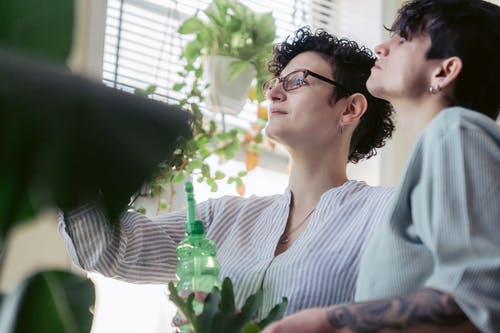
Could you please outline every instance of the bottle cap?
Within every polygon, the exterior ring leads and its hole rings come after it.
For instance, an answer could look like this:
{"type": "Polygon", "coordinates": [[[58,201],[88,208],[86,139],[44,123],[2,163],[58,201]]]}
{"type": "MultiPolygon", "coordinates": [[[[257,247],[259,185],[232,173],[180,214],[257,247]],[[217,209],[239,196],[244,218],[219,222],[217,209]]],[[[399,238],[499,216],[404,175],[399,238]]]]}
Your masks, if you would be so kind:
{"type": "Polygon", "coordinates": [[[187,223],[186,226],[186,231],[188,235],[200,235],[204,234],[204,226],[202,221],[198,220],[197,220],[192,223],[187,223]]]}

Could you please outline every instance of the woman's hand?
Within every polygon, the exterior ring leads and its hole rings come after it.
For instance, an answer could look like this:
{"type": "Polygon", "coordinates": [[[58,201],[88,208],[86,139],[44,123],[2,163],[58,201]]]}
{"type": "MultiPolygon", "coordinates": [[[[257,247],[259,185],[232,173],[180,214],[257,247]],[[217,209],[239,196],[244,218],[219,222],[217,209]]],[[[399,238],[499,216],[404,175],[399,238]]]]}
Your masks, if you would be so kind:
{"type": "MultiPolygon", "coordinates": [[[[179,296],[185,299],[192,293],[194,293],[194,301],[198,302],[202,304],[204,303],[206,296],[207,298],[208,293],[200,291],[179,291],[179,296]]],[[[178,311],[174,317],[173,318],[171,324],[172,327],[178,328],[189,323],[187,319],[183,317],[182,313],[178,311]]]]}
{"type": "Polygon", "coordinates": [[[336,331],[329,325],[327,315],[327,308],[311,308],[291,315],[266,327],[261,333],[321,333],[342,332],[340,331],[336,331]]]}

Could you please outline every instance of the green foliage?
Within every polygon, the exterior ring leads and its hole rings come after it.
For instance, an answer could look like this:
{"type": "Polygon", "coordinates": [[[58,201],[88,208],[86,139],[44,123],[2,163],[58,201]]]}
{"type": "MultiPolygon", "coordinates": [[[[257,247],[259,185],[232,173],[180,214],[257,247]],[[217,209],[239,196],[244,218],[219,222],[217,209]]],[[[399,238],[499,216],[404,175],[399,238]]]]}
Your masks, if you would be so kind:
{"type": "MultiPolygon", "coordinates": [[[[246,170],[239,171],[232,175],[228,175],[221,171],[210,167],[207,160],[210,156],[217,156],[220,162],[234,159],[237,153],[244,149],[259,152],[264,143],[262,139],[262,131],[267,123],[259,118],[249,130],[238,128],[227,129],[211,119],[207,120],[199,106],[204,100],[202,89],[198,86],[202,83],[196,78],[192,86],[188,87],[186,83],[177,84],[174,88],[185,89],[186,97],[180,101],[179,106],[193,115],[193,137],[180,142],[178,146],[169,159],[160,164],[156,175],[149,184],[153,196],[159,196],[165,190],[170,191],[169,200],[174,195],[173,184],[179,183],[190,177],[198,182],[207,184],[213,193],[218,190],[217,182],[226,179],[228,184],[234,184],[236,189],[244,187],[243,179],[247,174],[246,170]]],[[[137,95],[148,96],[153,94],[156,87],[150,86],[145,89],[135,91],[137,95]]],[[[169,209],[171,204],[159,201],[158,211],[169,209]]],[[[188,71],[181,74],[185,77],[194,72],[188,71]]]]}
{"type": "MultiPolygon", "coordinates": [[[[258,153],[264,144],[262,132],[267,120],[259,119],[247,130],[236,128],[228,129],[225,125],[224,115],[222,113],[222,124],[206,117],[200,108],[203,103],[208,84],[202,81],[203,67],[199,57],[205,55],[217,55],[230,56],[239,59],[231,64],[230,73],[231,80],[250,65],[255,67],[257,83],[253,88],[250,99],[257,102],[257,110],[264,108],[258,103],[264,99],[259,88],[269,74],[266,65],[272,54],[272,47],[275,37],[275,24],[271,13],[257,14],[235,0],[214,0],[206,9],[185,20],[177,31],[182,34],[194,34],[195,38],[185,46],[181,57],[185,62],[184,69],[178,73],[181,82],[173,84],[172,90],[183,93],[185,97],[180,100],[179,105],[193,115],[193,137],[176,150],[169,160],[160,165],[157,175],[150,184],[152,195],[158,195],[164,190],[168,190],[170,199],[174,195],[173,184],[181,182],[190,176],[198,182],[207,184],[214,193],[218,190],[217,182],[226,179],[228,184],[234,184],[238,194],[243,195],[245,189],[243,178],[258,162],[258,157],[254,157],[251,163],[247,163],[246,171],[240,171],[233,175],[227,175],[222,171],[211,168],[207,162],[208,158],[215,155],[222,162],[233,159],[237,153],[243,150],[258,153]]],[[[149,96],[154,93],[154,85],[147,88],[135,90],[137,95],[149,96]]]]}
{"type": "MultiPolygon", "coordinates": [[[[43,57],[59,63],[65,63],[69,55],[72,43],[74,6],[73,0],[55,0],[48,3],[38,0],[17,0],[15,1],[0,1],[0,49],[4,49],[20,51],[43,57]]],[[[0,228],[0,247],[3,246],[4,238],[8,231],[16,222],[21,223],[34,215],[36,210],[27,192],[23,191],[26,186],[25,168],[19,168],[11,170],[12,174],[3,173],[0,177],[0,228]]],[[[21,148],[30,138],[7,138],[3,129],[0,139],[9,146],[9,151],[7,156],[22,159],[26,158],[21,148]]],[[[1,107],[0,112],[4,112],[6,101],[0,96],[1,107]]],[[[2,77],[2,82],[9,82],[10,78],[2,77]]],[[[6,155],[2,155],[4,163],[6,155]]]]}
{"type": "MultiPolygon", "coordinates": [[[[38,132],[43,136],[38,137],[32,132],[28,121],[21,116],[27,114],[26,110],[34,110],[33,114],[46,112],[38,103],[44,92],[36,89],[31,92],[29,88],[40,87],[46,84],[44,76],[39,77],[28,69],[25,73],[13,71],[3,52],[0,57],[4,67],[0,68],[0,80],[3,84],[0,90],[0,119],[3,119],[0,128],[0,154],[3,158],[0,167],[0,259],[2,265],[6,250],[6,244],[4,240],[11,228],[33,217],[41,208],[40,203],[46,204],[48,200],[36,200],[45,196],[52,191],[42,185],[40,168],[43,163],[35,164],[30,156],[48,154],[43,158],[34,158],[39,162],[51,155],[46,151],[40,151],[41,145],[37,144],[45,140],[43,131],[38,132]],[[24,87],[20,76],[34,83],[24,87]]],[[[0,333],[26,333],[30,332],[51,333],[82,333],[90,331],[92,320],[90,308],[94,303],[94,287],[90,280],[70,273],[58,271],[46,271],[36,273],[22,282],[20,286],[8,294],[0,296],[0,333]]],[[[16,0],[14,1],[0,1],[0,48],[32,55],[65,64],[72,45],[74,2],[70,0],[55,0],[48,2],[37,0],[16,0]]],[[[37,128],[55,119],[49,117],[37,123],[37,128]]],[[[51,91],[50,98],[55,99],[60,95],[61,91],[51,91]]],[[[57,127],[59,123],[51,123],[57,127]]],[[[47,129],[52,127],[46,124],[47,129]]]]}
{"type": "Polygon", "coordinates": [[[267,317],[258,322],[255,319],[262,304],[263,296],[262,290],[248,297],[244,305],[240,311],[236,308],[232,283],[229,278],[225,278],[222,284],[221,291],[216,287],[209,293],[205,300],[202,313],[196,314],[193,307],[194,297],[192,292],[185,301],[179,296],[175,287],[172,282],[169,283],[170,299],[178,308],[192,325],[195,333],[217,333],[221,332],[248,333],[253,333],[258,332],[266,326],[271,323],[282,318],[288,303],[286,298],[272,309],[267,317]]]}
{"type": "Polygon", "coordinates": [[[35,0],[2,0],[0,3],[0,48],[6,48],[24,52],[65,63],[71,50],[73,29],[74,13],[74,2],[71,0],[53,0],[49,1],[35,0]]]}
{"type": "MultiPolygon", "coordinates": [[[[188,66],[194,66],[199,56],[219,55],[233,57],[239,59],[231,64],[229,79],[234,79],[249,66],[253,66],[256,71],[257,87],[260,87],[268,76],[266,64],[270,59],[273,43],[276,35],[274,18],[271,13],[256,13],[236,0],[214,0],[202,13],[202,18],[198,18],[199,12],[185,21],[178,30],[179,33],[189,35],[194,34],[195,38],[187,44],[183,52],[183,56],[187,61],[188,66]]],[[[258,100],[262,102],[263,96],[258,90],[258,100]]]]}
{"type": "Polygon", "coordinates": [[[44,271],[35,274],[27,279],[13,292],[3,297],[0,308],[0,332],[9,333],[13,332],[20,333],[42,332],[51,333],[85,333],[90,331],[92,320],[90,309],[94,302],[94,287],[90,280],[67,272],[57,271],[44,271]]]}

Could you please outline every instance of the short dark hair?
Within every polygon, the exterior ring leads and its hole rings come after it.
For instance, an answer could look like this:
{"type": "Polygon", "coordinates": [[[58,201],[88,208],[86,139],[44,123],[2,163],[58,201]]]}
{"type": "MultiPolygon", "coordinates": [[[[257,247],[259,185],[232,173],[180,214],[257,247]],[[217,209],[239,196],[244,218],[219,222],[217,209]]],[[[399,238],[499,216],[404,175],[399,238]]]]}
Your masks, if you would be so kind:
{"type": "MultiPolygon", "coordinates": [[[[367,98],[368,104],[367,110],[361,119],[353,134],[350,145],[350,149],[348,158],[349,162],[356,163],[364,158],[369,158],[376,155],[376,148],[382,147],[391,136],[394,129],[392,117],[393,109],[389,102],[372,96],[366,88],[366,82],[376,59],[373,53],[368,49],[359,45],[355,42],[347,39],[340,39],[320,29],[313,32],[307,26],[299,29],[292,35],[287,37],[284,42],[273,45],[273,60],[269,63],[268,70],[278,77],[287,64],[298,54],[308,51],[313,51],[320,54],[332,64],[333,78],[352,93],[361,93],[367,98]]],[[[334,88],[332,97],[335,102],[351,94],[344,89],[334,88]]]]}
{"type": "Polygon", "coordinates": [[[463,61],[463,68],[456,81],[453,93],[449,101],[450,106],[462,106],[480,112],[496,120],[500,107],[500,7],[491,3],[480,0],[415,0],[406,3],[399,9],[397,18],[389,30],[411,39],[412,35],[429,34],[432,44],[427,54],[427,59],[438,59],[457,56],[463,61]]]}

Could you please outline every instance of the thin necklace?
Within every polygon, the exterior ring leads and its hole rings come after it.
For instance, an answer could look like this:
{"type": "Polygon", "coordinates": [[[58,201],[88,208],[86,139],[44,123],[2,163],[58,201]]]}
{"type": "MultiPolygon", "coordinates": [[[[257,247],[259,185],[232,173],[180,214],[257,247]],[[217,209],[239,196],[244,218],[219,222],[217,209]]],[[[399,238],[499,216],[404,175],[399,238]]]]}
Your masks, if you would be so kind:
{"type": "Polygon", "coordinates": [[[279,243],[285,245],[283,244],[287,244],[289,241],[289,235],[290,235],[294,232],[300,227],[304,224],[314,211],[316,207],[314,207],[304,218],[299,224],[295,226],[295,228],[287,232],[286,227],[285,230],[279,239],[279,243]]]}

